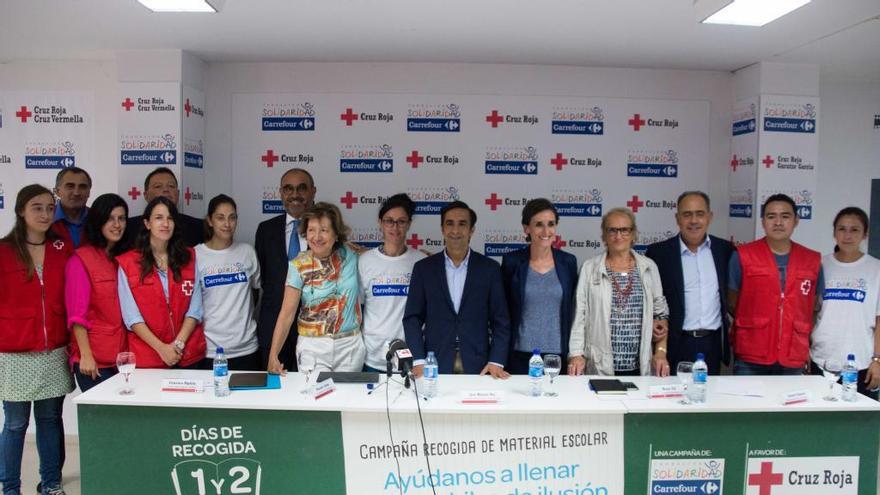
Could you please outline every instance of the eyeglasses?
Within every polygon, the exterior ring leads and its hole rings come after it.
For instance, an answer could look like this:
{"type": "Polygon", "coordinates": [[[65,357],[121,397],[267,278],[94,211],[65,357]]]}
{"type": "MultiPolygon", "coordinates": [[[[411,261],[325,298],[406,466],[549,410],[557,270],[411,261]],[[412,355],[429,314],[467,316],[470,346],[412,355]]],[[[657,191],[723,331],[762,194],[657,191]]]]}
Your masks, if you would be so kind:
{"type": "Polygon", "coordinates": [[[613,237],[618,234],[623,237],[628,237],[632,234],[634,229],[631,227],[621,227],[619,228],[609,227],[605,229],[606,236],[613,237]]]}
{"type": "Polygon", "coordinates": [[[396,226],[399,228],[404,228],[411,222],[407,219],[400,219],[396,220],[389,218],[383,218],[381,221],[384,226],[390,228],[396,226]]]}

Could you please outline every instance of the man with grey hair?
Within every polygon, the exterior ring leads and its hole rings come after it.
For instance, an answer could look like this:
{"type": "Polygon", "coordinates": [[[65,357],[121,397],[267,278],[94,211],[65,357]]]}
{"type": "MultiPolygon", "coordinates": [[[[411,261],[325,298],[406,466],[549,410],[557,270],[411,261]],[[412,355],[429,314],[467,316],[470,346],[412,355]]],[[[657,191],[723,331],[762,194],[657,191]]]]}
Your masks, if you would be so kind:
{"type": "Polygon", "coordinates": [[[675,218],[680,230],[677,236],[649,245],[646,253],[658,266],[665,296],[669,306],[669,322],[668,355],[673,372],[680,361],[693,361],[697,353],[703,353],[710,374],[720,374],[721,361],[729,365],[730,349],[728,340],[729,322],[725,314],[726,303],[727,267],[734,248],[730,241],[707,234],[713,216],[708,195],[701,191],[686,191],[678,197],[675,218]]]}

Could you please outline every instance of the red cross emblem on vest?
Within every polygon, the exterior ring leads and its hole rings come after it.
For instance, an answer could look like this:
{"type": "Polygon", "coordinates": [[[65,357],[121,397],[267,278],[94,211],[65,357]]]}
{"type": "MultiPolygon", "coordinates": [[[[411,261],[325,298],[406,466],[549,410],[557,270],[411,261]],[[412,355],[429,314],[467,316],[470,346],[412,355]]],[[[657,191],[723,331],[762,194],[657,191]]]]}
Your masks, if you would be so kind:
{"type": "Polygon", "coordinates": [[[808,295],[810,291],[812,285],[810,280],[805,280],[800,284],[800,289],[803,295],[808,295]]]}
{"type": "Polygon", "coordinates": [[[187,296],[191,296],[193,291],[194,286],[193,281],[189,280],[186,280],[182,283],[181,288],[182,292],[187,296]]]}
{"type": "Polygon", "coordinates": [[[62,250],[65,244],[64,241],[59,239],[60,240],[55,240],[52,245],[57,250],[62,250]]]}

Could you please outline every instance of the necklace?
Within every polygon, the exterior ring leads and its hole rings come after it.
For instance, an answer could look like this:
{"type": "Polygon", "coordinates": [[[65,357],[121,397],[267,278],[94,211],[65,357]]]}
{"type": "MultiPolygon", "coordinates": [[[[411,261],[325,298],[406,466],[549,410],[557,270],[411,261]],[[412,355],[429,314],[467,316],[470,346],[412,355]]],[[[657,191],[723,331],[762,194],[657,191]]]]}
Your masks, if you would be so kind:
{"type": "Polygon", "coordinates": [[[628,302],[633,290],[634,278],[633,274],[629,273],[632,268],[628,259],[626,270],[620,274],[628,278],[626,287],[622,289],[616,277],[613,269],[611,263],[607,263],[607,269],[613,285],[612,297],[613,301],[613,312],[619,315],[626,309],[628,302]]]}
{"type": "Polygon", "coordinates": [[[45,245],[46,241],[46,239],[45,239],[42,241],[37,243],[31,242],[27,240],[26,241],[25,240],[26,244],[33,246],[40,246],[45,245]]]}

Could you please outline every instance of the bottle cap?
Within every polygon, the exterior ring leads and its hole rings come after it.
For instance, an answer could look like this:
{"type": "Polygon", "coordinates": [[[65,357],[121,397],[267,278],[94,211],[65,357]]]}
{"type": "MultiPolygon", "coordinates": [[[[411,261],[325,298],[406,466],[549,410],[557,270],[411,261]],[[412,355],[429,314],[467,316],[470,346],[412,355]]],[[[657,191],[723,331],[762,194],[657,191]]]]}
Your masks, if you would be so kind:
{"type": "Polygon", "coordinates": [[[855,358],[854,354],[848,354],[847,359],[848,360],[855,360],[855,358]]]}
{"type": "Polygon", "coordinates": [[[427,356],[430,357],[434,356],[434,351],[428,351],[427,356]]]}
{"type": "Polygon", "coordinates": [[[698,360],[704,360],[704,354],[702,353],[697,353],[696,358],[698,360]]]}
{"type": "Polygon", "coordinates": [[[216,349],[216,354],[224,354],[224,350],[223,347],[218,346],[216,349]]]}
{"type": "Polygon", "coordinates": [[[534,348],[533,351],[533,355],[540,355],[541,352],[539,348],[534,348]]]}

